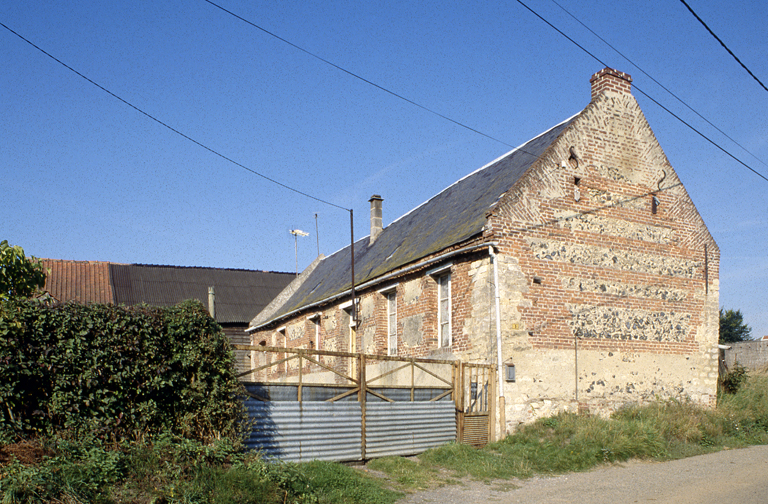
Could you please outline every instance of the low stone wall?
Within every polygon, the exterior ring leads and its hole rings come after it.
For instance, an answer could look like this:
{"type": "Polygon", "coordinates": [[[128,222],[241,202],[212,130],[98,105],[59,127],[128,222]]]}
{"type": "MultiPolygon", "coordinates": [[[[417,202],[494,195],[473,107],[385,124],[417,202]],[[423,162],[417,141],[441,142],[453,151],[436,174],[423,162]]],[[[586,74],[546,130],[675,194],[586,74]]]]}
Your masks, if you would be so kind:
{"type": "Polygon", "coordinates": [[[762,371],[768,369],[768,341],[758,340],[730,344],[731,348],[725,351],[725,362],[729,370],[732,369],[737,363],[753,371],[762,371]]]}

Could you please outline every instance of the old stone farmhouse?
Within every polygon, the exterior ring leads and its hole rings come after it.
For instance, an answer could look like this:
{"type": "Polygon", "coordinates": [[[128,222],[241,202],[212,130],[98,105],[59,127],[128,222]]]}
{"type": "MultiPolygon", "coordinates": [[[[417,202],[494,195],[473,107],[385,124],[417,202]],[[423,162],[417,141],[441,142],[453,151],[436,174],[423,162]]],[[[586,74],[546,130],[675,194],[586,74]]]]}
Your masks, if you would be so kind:
{"type": "Polygon", "coordinates": [[[509,432],[521,423],[563,410],[607,413],[625,404],[667,397],[685,397],[707,406],[715,403],[718,363],[718,280],[719,250],[631,93],[631,76],[607,67],[591,77],[591,101],[582,111],[462,179],[387,226],[382,226],[382,197],[371,197],[371,235],[355,242],[355,281],[358,321],[351,320],[350,252],[347,248],[327,257],[320,257],[250,323],[251,344],[437,358],[502,365],[499,419],[509,432]]]}

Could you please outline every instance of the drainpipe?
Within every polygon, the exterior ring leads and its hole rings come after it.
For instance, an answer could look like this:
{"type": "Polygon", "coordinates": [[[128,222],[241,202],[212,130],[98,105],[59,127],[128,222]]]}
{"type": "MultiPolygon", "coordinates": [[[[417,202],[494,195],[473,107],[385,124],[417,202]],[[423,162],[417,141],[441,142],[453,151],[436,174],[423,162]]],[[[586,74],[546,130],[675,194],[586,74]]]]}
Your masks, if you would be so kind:
{"type": "Polygon", "coordinates": [[[498,396],[499,414],[499,422],[501,438],[506,434],[506,425],[505,402],[502,355],[502,344],[500,318],[500,300],[498,274],[497,257],[492,246],[489,245],[489,253],[493,263],[494,277],[495,302],[496,324],[497,360],[497,369],[499,397],[498,396]]]}

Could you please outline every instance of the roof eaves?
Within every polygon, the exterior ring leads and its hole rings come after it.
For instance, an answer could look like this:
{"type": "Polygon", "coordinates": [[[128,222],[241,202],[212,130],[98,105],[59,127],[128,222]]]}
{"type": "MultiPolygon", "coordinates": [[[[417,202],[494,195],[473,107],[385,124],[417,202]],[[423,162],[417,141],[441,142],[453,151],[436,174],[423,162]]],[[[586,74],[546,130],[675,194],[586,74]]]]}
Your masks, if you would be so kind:
{"type": "MultiPolygon", "coordinates": [[[[390,280],[393,278],[404,275],[421,268],[425,268],[431,265],[462,254],[471,252],[491,246],[498,247],[497,241],[489,241],[463,247],[417,263],[370,280],[356,286],[356,290],[361,291],[390,280]]],[[[252,332],[267,326],[276,322],[285,320],[303,311],[318,307],[344,297],[351,294],[351,289],[346,290],[323,299],[306,305],[301,306],[289,312],[262,322],[256,322],[256,318],[245,331],[252,332]]]]}

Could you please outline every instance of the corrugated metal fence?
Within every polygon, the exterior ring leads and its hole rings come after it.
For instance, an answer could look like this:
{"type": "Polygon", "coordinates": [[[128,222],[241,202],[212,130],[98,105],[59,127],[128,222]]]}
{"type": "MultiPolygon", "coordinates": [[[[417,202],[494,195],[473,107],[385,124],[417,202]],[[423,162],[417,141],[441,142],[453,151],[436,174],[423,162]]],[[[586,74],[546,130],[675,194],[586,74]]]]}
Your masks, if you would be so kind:
{"type": "Polygon", "coordinates": [[[344,402],[338,403],[316,402],[259,401],[254,399],[247,399],[246,404],[250,416],[255,423],[250,436],[246,441],[248,448],[262,451],[267,456],[295,462],[314,460],[354,461],[362,459],[362,439],[361,406],[359,402],[344,402]]]}
{"type": "MultiPolygon", "coordinates": [[[[470,390],[464,391],[466,382],[477,391],[478,383],[473,385],[465,380],[461,362],[424,359],[415,359],[295,349],[260,347],[246,349],[264,353],[263,363],[248,373],[260,375],[261,381],[245,383],[248,396],[246,405],[254,426],[246,445],[278,459],[295,462],[314,460],[351,461],[394,455],[413,455],[455,440],[463,440],[462,432],[456,428],[463,424],[465,397],[473,397],[470,390]],[[355,377],[348,376],[347,370],[354,370],[355,377]],[[292,366],[288,363],[293,360],[298,361],[292,366]]],[[[469,399],[466,414],[477,414],[477,405],[469,399]]],[[[488,439],[488,416],[486,410],[484,439],[488,439]]],[[[479,366],[490,370],[493,366],[472,364],[473,369],[479,366]]],[[[478,374],[469,373],[470,381],[478,374]]]]}

